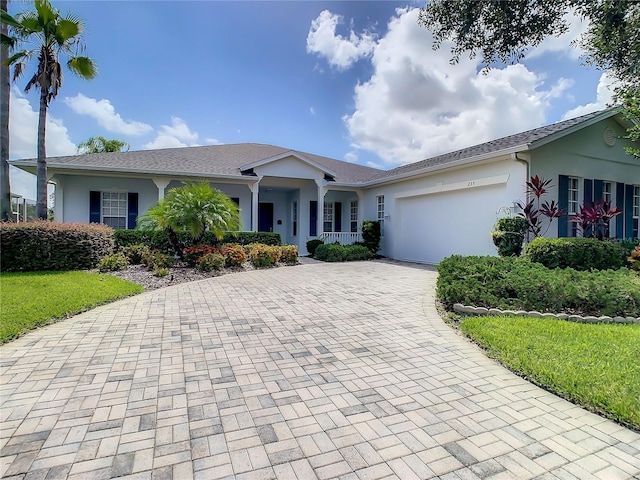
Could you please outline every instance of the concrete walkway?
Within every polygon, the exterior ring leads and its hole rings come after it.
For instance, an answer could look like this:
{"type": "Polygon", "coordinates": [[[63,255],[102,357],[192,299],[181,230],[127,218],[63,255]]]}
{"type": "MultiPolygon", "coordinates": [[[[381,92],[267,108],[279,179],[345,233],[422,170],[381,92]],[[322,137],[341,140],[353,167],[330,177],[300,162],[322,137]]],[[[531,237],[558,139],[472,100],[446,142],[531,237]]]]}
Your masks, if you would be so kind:
{"type": "Polygon", "coordinates": [[[5,477],[32,479],[70,478],[213,479],[222,477],[308,479],[442,478],[447,479],[525,478],[602,479],[631,478],[640,476],[640,435],[579,408],[528,383],[485,357],[479,350],[442,323],[434,307],[435,271],[419,266],[386,262],[368,262],[348,264],[317,264],[241,273],[155,291],[108,305],[32,333],[2,347],[1,472],[5,477]]]}

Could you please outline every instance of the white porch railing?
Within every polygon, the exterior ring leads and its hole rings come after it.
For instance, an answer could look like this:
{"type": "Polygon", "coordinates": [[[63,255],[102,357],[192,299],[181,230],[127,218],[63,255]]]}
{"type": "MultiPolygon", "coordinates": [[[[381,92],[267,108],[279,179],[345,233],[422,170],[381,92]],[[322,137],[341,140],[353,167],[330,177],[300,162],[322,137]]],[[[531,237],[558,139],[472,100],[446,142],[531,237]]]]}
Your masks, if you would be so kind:
{"type": "Polygon", "coordinates": [[[319,238],[323,239],[325,243],[338,243],[342,245],[350,245],[356,242],[362,242],[362,237],[361,232],[324,232],[319,238]]]}

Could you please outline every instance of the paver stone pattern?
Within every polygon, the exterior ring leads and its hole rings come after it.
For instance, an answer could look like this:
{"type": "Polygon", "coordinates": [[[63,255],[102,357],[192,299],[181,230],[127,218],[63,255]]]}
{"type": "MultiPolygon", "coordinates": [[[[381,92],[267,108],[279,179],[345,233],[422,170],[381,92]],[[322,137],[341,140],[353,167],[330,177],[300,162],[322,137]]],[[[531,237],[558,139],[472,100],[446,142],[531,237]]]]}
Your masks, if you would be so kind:
{"type": "Polygon", "coordinates": [[[532,478],[597,479],[638,478],[640,474],[640,435],[544,391],[504,369],[443,323],[435,308],[435,270],[424,266],[377,261],[345,264],[319,264],[245,272],[149,292],[96,309],[36,331],[1,347],[0,473],[6,478],[35,479],[67,478],[204,479],[230,478],[343,479],[413,478],[472,479],[532,478]]]}

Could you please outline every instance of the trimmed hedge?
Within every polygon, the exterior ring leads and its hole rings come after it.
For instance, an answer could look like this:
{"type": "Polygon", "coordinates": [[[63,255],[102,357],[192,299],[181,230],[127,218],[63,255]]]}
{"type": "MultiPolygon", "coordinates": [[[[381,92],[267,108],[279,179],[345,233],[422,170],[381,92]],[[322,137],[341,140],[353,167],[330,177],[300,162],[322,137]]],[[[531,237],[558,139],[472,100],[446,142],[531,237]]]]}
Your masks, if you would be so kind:
{"type": "Polygon", "coordinates": [[[437,295],[449,310],[454,303],[492,308],[586,315],[640,316],[640,277],[629,269],[590,271],[579,271],[569,268],[552,270],[525,258],[511,257],[467,257],[455,255],[443,260],[438,266],[437,295]]]}
{"type": "Polygon", "coordinates": [[[312,257],[313,257],[316,250],[319,245],[323,245],[325,240],[321,239],[313,239],[306,242],[306,246],[308,254],[312,257]]]}
{"type": "Polygon", "coordinates": [[[503,257],[506,256],[520,256],[523,246],[525,235],[529,227],[527,219],[520,217],[507,217],[503,218],[499,218],[495,226],[495,230],[491,234],[494,245],[497,247],[498,254],[503,257]]]}
{"type": "Polygon", "coordinates": [[[539,263],[548,268],[572,268],[576,270],[596,270],[617,269],[626,265],[626,251],[619,243],[599,240],[592,238],[564,238],[552,239],[539,237],[533,240],[525,247],[524,256],[528,258],[533,262],[539,263]]]}
{"type": "MultiPolygon", "coordinates": [[[[164,231],[120,230],[115,230],[114,235],[116,247],[121,248],[131,245],[138,244],[142,244],[146,245],[151,249],[156,249],[166,253],[174,254],[174,252],[167,235],[164,231]]],[[[258,243],[277,246],[281,245],[281,237],[279,233],[273,232],[228,232],[223,238],[219,240],[210,232],[206,232],[200,244],[219,246],[226,243],[233,243],[243,245],[258,243]]],[[[178,237],[183,248],[188,248],[193,246],[190,235],[186,233],[180,233],[178,237]]]]}
{"type": "Polygon", "coordinates": [[[374,254],[366,247],[362,245],[351,245],[329,244],[321,244],[316,248],[314,256],[316,259],[328,262],[339,262],[350,261],[367,260],[373,258],[374,254]]]}
{"type": "Polygon", "coordinates": [[[114,249],[114,230],[110,227],[104,225],[90,224],[66,224],[43,221],[22,223],[0,223],[0,270],[5,271],[84,270],[94,268],[102,257],[112,253],[114,249]]]}

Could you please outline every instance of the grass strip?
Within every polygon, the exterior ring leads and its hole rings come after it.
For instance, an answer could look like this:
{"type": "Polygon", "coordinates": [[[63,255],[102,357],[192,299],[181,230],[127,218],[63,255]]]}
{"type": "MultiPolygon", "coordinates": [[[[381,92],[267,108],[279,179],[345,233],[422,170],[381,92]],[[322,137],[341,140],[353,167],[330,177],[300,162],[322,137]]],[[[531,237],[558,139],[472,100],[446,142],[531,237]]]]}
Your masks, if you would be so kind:
{"type": "Polygon", "coordinates": [[[0,345],[40,326],[45,325],[59,319],[68,317],[99,305],[144,291],[142,286],[108,275],[80,271],[58,272],[49,271],[45,272],[0,273],[0,345]]]}
{"type": "Polygon", "coordinates": [[[465,317],[460,324],[461,330],[487,351],[489,356],[495,358],[512,370],[538,385],[570,401],[629,427],[640,431],[640,324],[581,324],[553,319],[504,316],[491,317],[465,317]]]}

